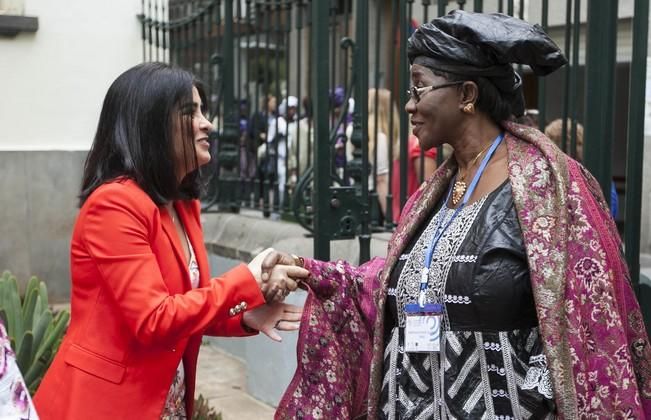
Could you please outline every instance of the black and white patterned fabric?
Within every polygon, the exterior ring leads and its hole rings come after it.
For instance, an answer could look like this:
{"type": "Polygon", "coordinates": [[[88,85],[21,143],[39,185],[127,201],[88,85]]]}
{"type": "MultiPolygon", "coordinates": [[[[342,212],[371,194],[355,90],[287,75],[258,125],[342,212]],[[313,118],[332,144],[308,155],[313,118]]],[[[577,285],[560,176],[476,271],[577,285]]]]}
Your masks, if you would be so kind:
{"type": "Polygon", "coordinates": [[[506,181],[499,189],[463,209],[442,237],[435,251],[428,284],[428,302],[444,303],[444,320],[440,353],[405,353],[404,348],[404,304],[415,302],[426,250],[439,218],[446,222],[453,211],[443,205],[412,242],[394,269],[389,283],[385,329],[384,373],[380,402],[380,416],[383,420],[404,419],[541,419],[554,418],[553,391],[537,325],[521,234],[513,206],[510,185],[506,181]]]}

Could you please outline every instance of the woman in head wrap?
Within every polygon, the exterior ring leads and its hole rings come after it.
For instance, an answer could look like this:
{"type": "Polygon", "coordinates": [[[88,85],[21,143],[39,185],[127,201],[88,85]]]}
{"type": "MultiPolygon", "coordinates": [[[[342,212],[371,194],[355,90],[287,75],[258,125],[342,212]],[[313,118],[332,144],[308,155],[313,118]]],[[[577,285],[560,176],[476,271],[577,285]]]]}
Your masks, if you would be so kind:
{"type": "Polygon", "coordinates": [[[298,346],[298,370],[279,407],[277,418],[319,418],[443,419],[646,418],[651,415],[651,354],[638,303],[632,291],[617,232],[597,182],[580,164],[568,157],[538,130],[507,122],[524,111],[520,77],[513,71],[512,63],[528,64],[536,74],[545,75],[567,63],[559,49],[539,27],[501,14],[476,14],[456,11],[420,27],[409,40],[412,87],[406,108],[424,150],[447,143],[454,147],[454,153],[407,203],[400,223],[391,239],[386,259],[376,259],[357,268],[342,262],[303,261],[312,275],[298,346]]]}

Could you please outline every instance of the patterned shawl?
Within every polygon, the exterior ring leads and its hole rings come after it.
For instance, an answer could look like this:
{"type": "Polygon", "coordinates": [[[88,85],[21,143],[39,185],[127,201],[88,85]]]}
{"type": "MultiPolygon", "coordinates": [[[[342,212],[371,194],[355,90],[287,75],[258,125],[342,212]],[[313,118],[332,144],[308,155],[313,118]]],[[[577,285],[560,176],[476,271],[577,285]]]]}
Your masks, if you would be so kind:
{"type": "MultiPolygon", "coordinates": [[[[560,418],[651,418],[651,349],[621,250],[620,239],[598,184],[582,166],[564,154],[538,130],[505,122],[509,175],[527,254],[536,308],[560,418]]],[[[385,300],[390,272],[402,252],[441,198],[456,170],[456,162],[452,159],[444,163],[436,172],[409,200],[400,223],[391,239],[386,260],[376,259],[357,268],[343,262],[306,261],[312,276],[297,348],[298,368],[276,411],[276,419],[352,418],[366,414],[372,419],[376,418],[381,384],[385,300]]]]}

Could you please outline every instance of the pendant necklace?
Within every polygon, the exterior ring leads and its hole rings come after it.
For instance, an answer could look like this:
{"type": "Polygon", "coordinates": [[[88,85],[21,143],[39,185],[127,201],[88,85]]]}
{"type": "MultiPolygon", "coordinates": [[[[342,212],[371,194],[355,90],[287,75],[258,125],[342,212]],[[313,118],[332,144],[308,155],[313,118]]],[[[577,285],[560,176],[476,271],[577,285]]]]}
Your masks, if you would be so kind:
{"type": "Polygon", "coordinates": [[[477,155],[471,162],[468,167],[468,170],[463,173],[459,169],[459,174],[454,184],[451,199],[452,205],[455,206],[458,204],[463,197],[466,191],[468,186],[465,180],[466,175],[469,170],[473,167],[481,156],[491,145],[490,142],[484,149],[480,151],[477,155]]]}

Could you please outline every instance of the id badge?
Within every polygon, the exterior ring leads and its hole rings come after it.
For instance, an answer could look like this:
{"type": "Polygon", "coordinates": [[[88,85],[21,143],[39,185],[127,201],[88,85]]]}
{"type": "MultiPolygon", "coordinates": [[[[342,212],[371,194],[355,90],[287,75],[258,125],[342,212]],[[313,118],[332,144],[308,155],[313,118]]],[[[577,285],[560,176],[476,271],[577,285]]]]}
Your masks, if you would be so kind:
{"type": "Polygon", "coordinates": [[[428,304],[421,308],[418,304],[408,304],[405,308],[406,315],[405,336],[405,352],[440,352],[440,339],[442,314],[442,305],[436,304],[428,304]]]}

